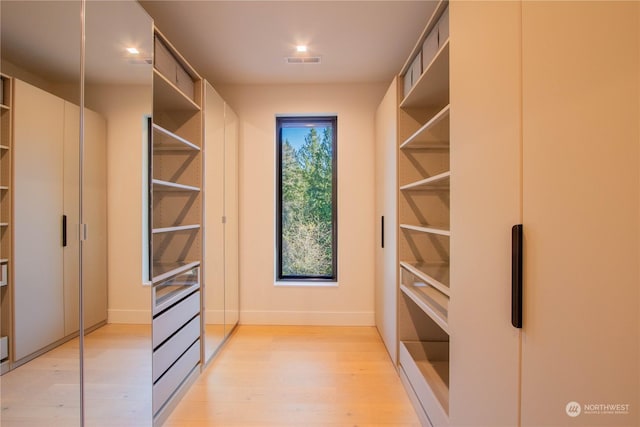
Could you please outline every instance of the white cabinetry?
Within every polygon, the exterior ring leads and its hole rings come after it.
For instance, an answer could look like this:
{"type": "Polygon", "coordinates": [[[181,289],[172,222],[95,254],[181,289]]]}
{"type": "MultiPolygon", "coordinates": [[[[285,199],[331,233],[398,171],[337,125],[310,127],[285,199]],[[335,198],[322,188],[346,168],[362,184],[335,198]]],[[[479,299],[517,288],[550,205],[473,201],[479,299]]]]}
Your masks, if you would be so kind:
{"type": "Polygon", "coordinates": [[[388,351],[393,361],[397,361],[397,344],[396,340],[397,314],[397,254],[396,249],[397,229],[396,211],[397,199],[397,126],[398,82],[394,79],[377,110],[375,119],[376,123],[375,193],[376,237],[375,306],[376,325],[388,351]]]}
{"type": "MultiPolygon", "coordinates": [[[[14,361],[19,362],[57,342],[78,332],[79,240],[79,137],[78,133],[79,107],[27,83],[14,79],[15,94],[14,143],[15,148],[13,162],[15,186],[14,207],[14,251],[15,257],[14,322],[15,326],[14,361]]],[[[106,320],[106,221],[104,217],[106,208],[105,119],[87,109],[84,116],[90,118],[85,129],[87,144],[85,155],[87,176],[91,190],[86,203],[92,207],[84,214],[90,239],[85,241],[84,248],[87,255],[85,296],[91,311],[85,326],[90,327],[106,320]]]]}
{"type": "Polygon", "coordinates": [[[430,83],[428,67],[399,104],[399,213],[400,231],[399,366],[425,425],[479,425],[504,426],[579,425],[630,426],[639,424],[640,387],[639,364],[640,202],[640,80],[640,5],[636,2],[451,2],[449,6],[450,42],[443,45],[430,65],[445,70],[438,56],[446,52],[450,95],[449,109],[432,100],[442,99],[445,74],[437,73],[430,83]],[[512,227],[523,223],[523,329],[512,327],[512,227]],[[443,195],[448,181],[450,190],[450,223],[428,202],[407,203],[406,191],[443,195]],[[446,140],[423,138],[424,132],[436,127],[449,128],[450,174],[433,156],[438,145],[446,146],[446,140]],[[449,253],[449,267],[426,265],[429,260],[404,260],[414,248],[427,250],[430,246],[437,254],[449,253]],[[566,407],[576,401],[582,412],[576,417],[568,416],[566,407]],[[607,413],[606,404],[616,405],[618,413],[607,413]],[[418,161],[403,163],[402,156],[411,156],[418,161]],[[430,235],[422,247],[418,236],[430,235]],[[402,236],[410,232],[417,236],[412,241],[402,236]],[[408,152],[412,144],[424,151],[408,152]],[[420,164],[427,175],[415,170],[420,164]]]}

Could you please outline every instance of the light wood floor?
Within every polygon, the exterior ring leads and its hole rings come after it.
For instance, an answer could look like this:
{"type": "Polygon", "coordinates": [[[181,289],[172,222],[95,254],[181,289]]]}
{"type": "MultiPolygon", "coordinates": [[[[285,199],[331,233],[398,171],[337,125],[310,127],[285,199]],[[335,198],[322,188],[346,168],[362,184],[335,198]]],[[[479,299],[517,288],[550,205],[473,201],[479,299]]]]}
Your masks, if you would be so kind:
{"type": "MultiPolygon", "coordinates": [[[[85,425],[89,427],[151,427],[151,325],[106,325],[85,336],[85,425]]],[[[71,427],[80,425],[79,412],[80,403],[79,378],[79,342],[77,338],[63,344],[35,359],[0,377],[0,398],[1,404],[0,427],[71,427]]]]}
{"type": "MultiPolygon", "coordinates": [[[[286,327],[240,326],[210,365],[205,369],[165,423],[165,427],[290,426],[302,427],[327,426],[419,426],[419,422],[375,328],[365,327],[286,327]]],[[[150,325],[107,325],[86,336],[85,361],[85,414],[87,427],[147,427],[151,425],[151,378],[150,325]]],[[[0,377],[1,401],[0,426],[5,427],[67,427],[79,425],[78,344],[77,338],[0,377]]]]}
{"type": "Polygon", "coordinates": [[[419,426],[419,422],[397,374],[377,332],[374,327],[300,327],[240,326],[222,350],[196,381],[165,423],[165,427],[244,426],[306,426],[419,426]]]}

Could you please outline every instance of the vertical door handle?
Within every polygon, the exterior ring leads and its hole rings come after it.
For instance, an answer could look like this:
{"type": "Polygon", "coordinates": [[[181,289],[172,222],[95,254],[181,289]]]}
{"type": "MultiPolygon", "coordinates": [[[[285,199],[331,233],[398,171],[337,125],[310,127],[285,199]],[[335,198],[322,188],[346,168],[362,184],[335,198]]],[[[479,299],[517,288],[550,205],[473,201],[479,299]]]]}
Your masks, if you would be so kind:
{"type": "Polygon", "coordinates": [[[523,310],[523,224],[517,224],[512,227],[512,308],[511,323],[516,328],[522,328],[523,310]]]}
{"type": "Polygon", "coordinates": [[[68,216],[64,215],[62,217],[62,246],[65,247],[67,246],[67,217],[68,216]]]}
{"type": "Polygon", "coordinates": [[[381,216],[381,248],[384,248],[384,216],[381,216]]]}

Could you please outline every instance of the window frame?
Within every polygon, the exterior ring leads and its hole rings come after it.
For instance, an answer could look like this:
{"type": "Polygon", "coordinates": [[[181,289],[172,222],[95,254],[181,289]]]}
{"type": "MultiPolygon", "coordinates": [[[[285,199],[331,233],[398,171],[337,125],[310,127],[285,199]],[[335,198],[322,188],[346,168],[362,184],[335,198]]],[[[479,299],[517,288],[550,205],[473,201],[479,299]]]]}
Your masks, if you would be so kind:
{"type": "Polygon", "coordinates": [[[338,187],[337,148],[337,115],[311,115],[307,116],[299,115],[278,115],[276,119],[276,228],[276,282],[293,283],[293,282],[308,283],[319,282],[323,284],[330,282],[337,282],[338,278],[338,207],[337,203],[338,187]],[[332,128],[332,194],[331,198],[332,206],[332,276],[302,275],[297,276],[283,275],[282,268],[283,241],[282,236],[282,153],[283,142],[282,135],[283,124],[298,124],[322,123],[322,122],[330,124],[332,128]]]}

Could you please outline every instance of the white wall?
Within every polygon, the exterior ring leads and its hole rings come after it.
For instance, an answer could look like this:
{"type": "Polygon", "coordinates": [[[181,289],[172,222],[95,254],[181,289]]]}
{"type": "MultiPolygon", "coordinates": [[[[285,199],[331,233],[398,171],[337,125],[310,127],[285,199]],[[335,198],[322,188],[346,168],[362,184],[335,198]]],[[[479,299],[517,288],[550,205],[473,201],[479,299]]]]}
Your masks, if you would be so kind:
{"type": "Polygon", "coordinates": [[[142,267],[142,217],[144,208],[142,197],[143,157],[146,143],[143,138],[144,115],[151,115],[152,103],[151,86],[91,86],[86,89],[86,106],[103,115],[107,120],[108,232],[108,323],[151,323],[151,298],[149,286],[143,286],[142,267]]]}
{"type": "Polygon", "coordinates": [[[216,88],[240,117],[240,252],[241,324],[369,325],[374,325],[374,120],[375,110],[386,89],[387,84],[352,84],[348,85],[302,85],[226,86],[216,88]],[[295,287],[275,286],[275,118],[277,114],[338,114],[338,287],[295,287]]]}

